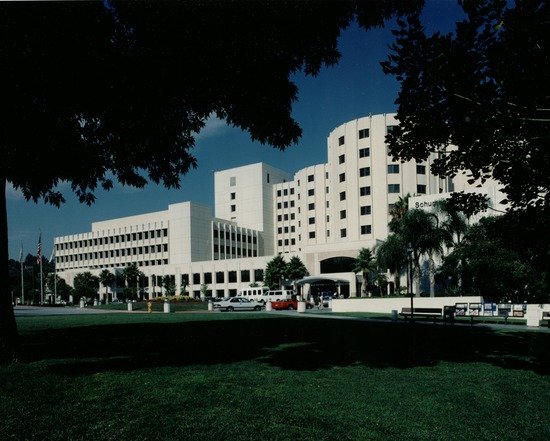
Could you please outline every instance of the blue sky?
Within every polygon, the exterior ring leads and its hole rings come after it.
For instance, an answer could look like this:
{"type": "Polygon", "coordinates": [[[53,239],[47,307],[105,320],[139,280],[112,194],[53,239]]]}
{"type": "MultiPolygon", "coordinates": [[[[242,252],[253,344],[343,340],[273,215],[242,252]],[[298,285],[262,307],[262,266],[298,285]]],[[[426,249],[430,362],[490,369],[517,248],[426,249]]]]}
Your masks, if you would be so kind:
{"type": "MultiPolygon", "coordinates": [[[[303,134],[300,142],[282,152],[269,146],[252,142],[246,132],[225,125],[223,121],[211,120],[197,137],[194,152],[199,167],[182,177],[180,190],[171,190],[152,184],[141,190],[117,185],[109,192],[97,191],[97,201],[91,207],[78,203],[67,184],[59,187],[67,201],[59,209],[42,203],[26,202],[21,194],[8,185],[7,195],[9,256],[18,260],[22,242],[24,255],[36,254],[38,238],[41,231],[43,254],[49,258],[52,251],[54,237],[91,231],[91,222],[163,210],[170,204],[189,200],[213,207],[213,171],[258,162],[264,162],[286,171],[291,174],[307,166],[326,162],[326,138],[330,131],[345,122],[370,114],[394,112],[398,86],[394,78],[383,74],[379,63],[387,57],[389,44],[393,41],[390,24],[383,29],[375,29],[367,32],[353,25],[342,33],[338,44],[342,55],[339,65],[323,69],[317,77],[307,77],[300,73],[293,78],[299,89],[298,101],[293,105],[293,115],[302,128],[303,134]]],[[[450,32],[462,14],[456,0],[427,0],[422,20],[429,31],[450,32]]]]}

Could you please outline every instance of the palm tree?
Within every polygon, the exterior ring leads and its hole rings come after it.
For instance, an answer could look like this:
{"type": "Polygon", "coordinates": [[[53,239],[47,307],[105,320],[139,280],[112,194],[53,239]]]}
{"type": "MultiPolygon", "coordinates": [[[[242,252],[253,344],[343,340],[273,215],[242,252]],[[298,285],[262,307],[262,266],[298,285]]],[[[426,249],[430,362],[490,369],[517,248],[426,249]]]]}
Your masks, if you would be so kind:
{"type": "Polygon", "coordinates": [[[132,263],[123,269],[122,275],[125,280],[127,286],[132,297],[135,298],[137,294],[137,286],[139,278],[144,274],[138,269],[136,264],[132,263]]]}
{"type": "Polygon", "coordinates": [[[105,286],[105,300],[107,303],[108,299],[108,287],[112,286],[115,280],[115,275],[108,270],[104,268],[99,275],[99,279],[100,283],[104,288],[105,286]]]}
{"type": "Polygon", "coordinates": [[[379,268],[388,270],[394,277],[395,292],[399,291],[400,283],[400,276],[406,266],[407,262],[406,245],[401,236],[396,234],[390,234],[384,242],[377,246],[376,251],[376,260],[379,268]]]}
{"type": "MultiPolygon", "coordinates": [[[[369,283],[369,276],[371,272],[375,272],[377,268],[375,261],[374,256],[371,250],[366,248],[360,248],[358,256],[355,260],[353,271],[356,273],[362,272],[361,296],[366,296],[367,290],[369,283]]],[[[369,297],[373,295],[369,290],[369,297]]]]}
{"type": "Polygon", "coordinates": [[[408,194],[399,197],[397,202],[393,204],[392,208],[389,210],[389,214],[390,214],[392,218],[389,224],[391,230],[392,228],[392,223],[396,228],[401,220],[405,215],[409,208],[409,200],[411,196],[409,192],[408,194]]]}
{"type": "Polygon", "coordinates": [[[413,277],[416,281],[415,292],[419,296],[420,288],[420,277],[421,273],[420,264],[420,258],[424,255],[431,257],[438,254],[442,254],[443,250],[442,246],[446,237],[446,233],[439,227],[437,216],[432,213],[417,209],[413,209],[407,211],[400,221],[390,225],[390,230],[394,233],[398,234],[403,242],[410,250],[413,267],[413,277]]]}

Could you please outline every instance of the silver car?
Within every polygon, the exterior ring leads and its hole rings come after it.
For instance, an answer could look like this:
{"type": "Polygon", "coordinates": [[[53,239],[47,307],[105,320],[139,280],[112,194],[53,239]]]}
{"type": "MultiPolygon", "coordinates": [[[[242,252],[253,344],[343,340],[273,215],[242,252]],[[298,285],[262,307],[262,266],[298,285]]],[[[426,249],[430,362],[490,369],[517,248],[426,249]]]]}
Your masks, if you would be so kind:
{"type": "Polygon", "coordinates": [[[225,299],[221,301],[217,301],[213,303],[213,308],[223,311],[241,311],[248,310],[259,311],[265,307],[264,304],[256,301],[252,301],[246,298],[242,297],[232,297],[234,298],[225,299]]]}

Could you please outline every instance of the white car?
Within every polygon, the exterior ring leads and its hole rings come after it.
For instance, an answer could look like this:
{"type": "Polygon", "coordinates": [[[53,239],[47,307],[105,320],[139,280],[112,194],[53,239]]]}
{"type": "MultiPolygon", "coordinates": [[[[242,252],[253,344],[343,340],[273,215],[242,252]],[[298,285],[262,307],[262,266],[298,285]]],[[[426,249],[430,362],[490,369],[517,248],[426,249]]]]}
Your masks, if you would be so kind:
{"type": "Polygon", "coordinates": [[[219,301],[213,302],[213,308],[223,311],[235,311],[248,310],[259,311],[265,307],[264,304],[256,301],[252,301],[246,298],[242,297],[231,297],[233,298],[226,299],[219,301]]]}

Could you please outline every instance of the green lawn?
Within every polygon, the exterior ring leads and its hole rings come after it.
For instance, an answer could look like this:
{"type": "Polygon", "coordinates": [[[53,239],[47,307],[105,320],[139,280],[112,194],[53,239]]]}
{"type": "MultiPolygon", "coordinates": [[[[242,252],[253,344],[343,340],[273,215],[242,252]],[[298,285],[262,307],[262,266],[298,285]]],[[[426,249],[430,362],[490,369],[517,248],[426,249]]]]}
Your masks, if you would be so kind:
{"type": "Polygon", "coordinates": [[[22,363],[0,369],[0,439],[75,440],[257,440],[547,440],[550,436],[550,331],[506,330],[495,332],[483,327],[415,325],[413,329],[406,323],[372,322],[284,316],[266,313],[200,313],[186,314],[116,314],[18,318],[22,347],[22,363]]]}

